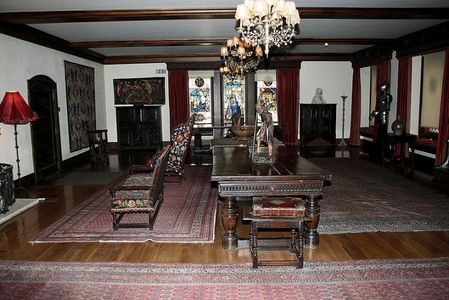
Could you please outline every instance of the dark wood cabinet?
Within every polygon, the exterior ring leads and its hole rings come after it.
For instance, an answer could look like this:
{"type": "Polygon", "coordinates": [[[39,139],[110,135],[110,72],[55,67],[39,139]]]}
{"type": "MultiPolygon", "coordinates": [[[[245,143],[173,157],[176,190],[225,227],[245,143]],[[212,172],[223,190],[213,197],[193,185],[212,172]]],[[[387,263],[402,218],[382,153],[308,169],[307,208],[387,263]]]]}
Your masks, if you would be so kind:
{"type": "Polygon", "coordinates": [[[306,156],[332,156],[335,154],[336,138],[335,126],[336,122],[336,104],[300,104],[300,129],[301,155],[306,156]]]}
{"type": "Polygon", "coordinates": [[[131,107],[116,107],[118,141],[119,150],[158,149],[162,147],[161,111],[159,106],[135,106],[131,107]]]}

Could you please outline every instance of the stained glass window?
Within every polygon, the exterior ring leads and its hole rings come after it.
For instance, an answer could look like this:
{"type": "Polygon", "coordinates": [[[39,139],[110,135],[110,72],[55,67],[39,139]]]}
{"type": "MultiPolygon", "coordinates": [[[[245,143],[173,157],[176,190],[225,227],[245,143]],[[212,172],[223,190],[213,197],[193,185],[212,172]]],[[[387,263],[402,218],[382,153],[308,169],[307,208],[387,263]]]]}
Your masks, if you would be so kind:
{"type": "Polygon", "coordinates": [[[277,102],[276,98],[277,99],[276,95],[277,95],[276,81],[257,81],[257,99],[262,102],[265,107],[271,112],[273,119],[273,123],[278,124],[277,102]]]}
{"type": "Polygon", "coordinates": [[[245,94],[245,78],[239,78],[232,80],[228,79],[227,77],[223,77],[223,115],[224,125],[226,126],[232,124],[232,118],[234,114],[234,120],[237,120],[238,124],[244,125],[245,115],[245,107],[246,103],[245,94]],[[238,117],[238,113],[240,113],[240,117],[238,117]]]}
{"type": "Polygon", "coordinates": [[[212,124],[212,120],[211,113],[212,109],[211,104],[212,103],[211,78],[195,77],[197,78],[189,78],[189,95],[190,115],[196,113],[197,117],[195,123],[198,124],[212,124]]]}

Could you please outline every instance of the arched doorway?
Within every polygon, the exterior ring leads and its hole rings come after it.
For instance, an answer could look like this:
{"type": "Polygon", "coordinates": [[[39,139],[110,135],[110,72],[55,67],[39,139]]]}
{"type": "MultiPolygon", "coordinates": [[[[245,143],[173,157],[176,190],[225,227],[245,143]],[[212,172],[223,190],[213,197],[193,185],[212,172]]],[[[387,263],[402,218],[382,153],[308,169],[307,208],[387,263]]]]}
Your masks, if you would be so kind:
{"type": "Polygon", "coordinates": [[[35,181],[38,182],[44,177],[61,169],[61,156],[60,135],[56,84],[52,79],[44,75],[38,75],[28,80],[28,94],[29,104],[32,110],[38,114],[39,119],[31,124],[31,131],[33,150],[33,155],[35,174],[35,181]]]}

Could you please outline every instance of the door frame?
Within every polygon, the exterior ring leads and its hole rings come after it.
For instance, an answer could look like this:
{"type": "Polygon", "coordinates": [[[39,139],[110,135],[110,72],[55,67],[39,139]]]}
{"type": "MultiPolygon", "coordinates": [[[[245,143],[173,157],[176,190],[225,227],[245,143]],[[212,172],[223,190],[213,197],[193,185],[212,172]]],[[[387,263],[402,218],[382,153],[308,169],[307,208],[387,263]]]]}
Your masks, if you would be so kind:
{"type": "MultiPolygon", "coordinates": [[[[58,105],[57,90],[57,86],[56,82],[49,77],[45,75],[36,75],[27,81],[29,105],[32,106],[32,101],[31,93],[33,85],[38,84],[43,84],[48,86],[51,91],[51,96],[50,103],[52,110],[51,116],[54,129],[52,137],[55,149],[56,167],[59,172],[62,168],[62,155],[61,144],[59,118],[59,113],[60,109],[58,105]]],[[[37,182],[42,179],[39,175],[36,166],[36,157],[33,142],[32,146],[35,182],[37,182]]],[[[30,128],[32,140],[34,140],[34,134],[33,129],[31,124],[30,128]]]]}

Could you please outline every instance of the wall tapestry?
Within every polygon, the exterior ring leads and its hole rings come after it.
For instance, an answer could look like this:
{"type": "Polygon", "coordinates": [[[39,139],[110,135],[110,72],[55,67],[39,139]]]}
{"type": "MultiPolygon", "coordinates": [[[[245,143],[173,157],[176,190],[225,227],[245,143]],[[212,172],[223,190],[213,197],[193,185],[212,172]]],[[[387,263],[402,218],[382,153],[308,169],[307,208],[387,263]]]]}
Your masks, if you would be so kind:
{"type": "Polygon", "coordinates": [[[94,68],[89,67],[65,61],[65,68],[66,90],[67,102],[68,122],[70,146],[70,151],[73,152],[89,146],[88,142],[87,131],[96,129],[95,104],[95,89],[94,68]]]}
{"type": "Polygon", "coordinates": [[[156,77],[154,78],[145,78],[123,79],[113,79],[114,88],[114,92],[115,104],[165,104],[165,77],[156,77]]]}

